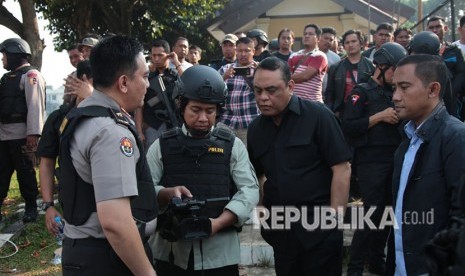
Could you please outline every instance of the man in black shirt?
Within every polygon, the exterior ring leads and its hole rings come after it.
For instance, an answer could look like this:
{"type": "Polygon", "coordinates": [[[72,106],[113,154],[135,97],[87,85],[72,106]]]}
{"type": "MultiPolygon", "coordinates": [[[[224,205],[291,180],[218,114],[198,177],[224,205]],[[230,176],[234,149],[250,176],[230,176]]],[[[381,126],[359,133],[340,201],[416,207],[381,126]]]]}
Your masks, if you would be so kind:
{"type": "MultiPolygon", "coordinates": [[[[55,236],[59,230],[59,226],[55,221],[56,216],[63,217],[54,207],[54,196],[55,176],[58,176],[55,170],[56,161],[59,153],[59,145],[60,141],[59,137],[60,133],[59,132],[61,124],[67,113],[77,105],[77,104],[84,99],[78,96],[74,98],[71,102],[64,102],[59,109],[51,113],[46,120],[38,146],[36,154],[40,159],[39,172],[39,176],[42,199],[43,199],[42,209],[45,213],[45,224],[49,232],[55,236]]],[[[78,79],[83,80],[83,76],[86,75],[86,82],[89,82],[92,86],[92,74],[89,60],[85,60],[78,63],[77,66],[76,75],[78,79]]]]}
{"type": "MultiPolygon", "coordinates": [[[[302,100],[292,94],[294,86],[287,63],[275,57],[271,57],[262,61],[256,69],[254,79],[254,90],[256,102],[262,114],[249,125],[247,141],[250,159],[260,179],[266,178],[263,188],[263,205],[271,214],[267,222],[271,227],[267,229],[263,224],[262,236],[274,249],[275,268],[278,275],[342,275],[342,232],[334,227],[325,228],[320,224],[318,208],[332,210],[334,219],[343,214],[348,198],[351,154],[347,146],[334,114],[321,103],[302,100]],[[279,223],[281,214],[274,213],[273,208],[292,207],[299,208],[301,217],[282,231],[273,227],[273,221],[279,223]],[[319,225],[314,229],[306,227],[313,222],[319,225]]],[[[290,218],[284,218],[290,222],[290,218]]]]}
{"type": "Polygon", "coordinates": [[[167,105],[169,104],[173,112],[174,104],[172,101],[172,94],[176,80],[178,79],[179,60],[173,61],[178,64],[175,68],[169,67],[170,59],[176,59],[174,54],[170,53],[170,47],[167,41],[163,40],[155,40],[151,46],[151,60],[155,67],[154,71],[150,73],[149,78],[150,85],[144,98],[144,103],[143,107],[138,109],[135,114],[135,122],[138,133],[145,147],[146,151],[154,141],[167,129],[177,126],[177,122],[172,122],[167,105]],[[158,76],[162,76],[163,83],[166,89],[166,97],[162,97],[161,93],[165,93],[158,83],[158,76]],[[168,100],[168,103],[164,103],[164,99],[168,100]]]}

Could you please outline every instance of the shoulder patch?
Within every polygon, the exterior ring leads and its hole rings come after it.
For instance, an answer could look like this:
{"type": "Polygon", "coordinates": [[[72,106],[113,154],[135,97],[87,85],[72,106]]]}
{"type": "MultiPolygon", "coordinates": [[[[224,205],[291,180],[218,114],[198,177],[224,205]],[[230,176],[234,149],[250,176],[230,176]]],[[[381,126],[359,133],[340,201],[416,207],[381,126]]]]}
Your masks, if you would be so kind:
{"type": "Polygon", "coordinates": [[[130,139],[127,137],[123,137],[120,141],[120,148],[122,152],[125,156],[129,157],[133,156],[134,152],[134,148],[132,143],[130,139]]]}
{"type": "Polygon", "coordinates": [[[27,74],[28,79],[29,78],[36,78],[37,77],[37,73],[33,71],[29,72],[27,74]]]}

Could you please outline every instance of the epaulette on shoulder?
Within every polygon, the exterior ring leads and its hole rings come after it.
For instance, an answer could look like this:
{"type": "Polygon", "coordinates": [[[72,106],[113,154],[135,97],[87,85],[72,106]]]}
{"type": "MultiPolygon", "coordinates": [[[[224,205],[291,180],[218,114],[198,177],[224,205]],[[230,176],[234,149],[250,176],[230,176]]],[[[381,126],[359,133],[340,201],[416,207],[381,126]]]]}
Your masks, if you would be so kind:
{"type": "Polygon", "coordinates": [[[117,124],[119,124],[123,125],[127,127],[130,126],[130,123],[127,117],[125,117],[121,111],[114,110],[110,108],[109,109],[112,118],[113,118],[117,124]]]}
{"type": "Polygon", "coordinates": [[[234,141],[235,137],[235,136],[234,132],[230,129],[225,127],[215,127],[210,135],[226,141],[234,141]]]}
{"type": "Polygon", "coordinates": [[[165,131],[161,134],[161,138],[164,139],[166,139],[178,136],[182,131],[181,130],[179,127],[176,127],[165,131]]]}

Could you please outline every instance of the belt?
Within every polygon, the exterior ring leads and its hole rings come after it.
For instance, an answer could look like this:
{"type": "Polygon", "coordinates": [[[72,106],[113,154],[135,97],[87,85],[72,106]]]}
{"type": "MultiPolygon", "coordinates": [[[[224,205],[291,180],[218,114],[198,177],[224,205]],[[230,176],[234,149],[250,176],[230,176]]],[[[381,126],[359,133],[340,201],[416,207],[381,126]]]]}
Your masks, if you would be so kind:
{"type": "Polygon", "coordinates": [[[107,239],[100,238],[94,238],[74,239],[65,237],[64,242],[63,240],[64,245],[75,246],[84,246],[97,247],[106,248],[111,247],[111,246],[107,239]]]}

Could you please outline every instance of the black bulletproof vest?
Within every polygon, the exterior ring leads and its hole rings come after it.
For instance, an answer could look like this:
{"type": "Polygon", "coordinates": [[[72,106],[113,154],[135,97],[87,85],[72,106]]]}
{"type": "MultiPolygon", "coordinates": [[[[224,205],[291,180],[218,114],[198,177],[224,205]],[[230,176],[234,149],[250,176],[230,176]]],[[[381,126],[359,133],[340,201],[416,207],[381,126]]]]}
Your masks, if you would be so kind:
{"type": "MultiPolygon", "coordinates": [[[[397,125],[392,125],[387,123],[381,122],[370,128],[364,137],[357,138],[354,142],[354,147],[373,146],[396,146],[401,142],[401,137],[397,125]]],[[[393,91],[388,91],[377,85],[374,81],[369,81],[371,82],[358,84],[354,88],[353,90],[364,91],[367,97],[368,103],[368,108],[366,117],[369,117],[390,107],[394,107],[392,100],[393,91]]]]}
{"type": "Polygon", "coordinates": [[[165,71],[162,77],[166,92],[162,92],[159,84],[158,83],[158,73],[151,73],[149,77],[149,81],[150,85],[148,89],[144,98],[144,105],[143,112],[144,122],[153,128],[158,129],[160,125],[164,122],[168,123],[168,127],[171,127],[172,125],[166,106],[161,97],[160,93],[166,93],[167,97],[170,102],[172,110],[175,110],[175,106],[172,100],[172,95],[175,85],[175,83],[178,78],[177,72],[170,68],[165,70],[165,71]]]}
{"type": "Polygon", "coordinates": [[[136,165],[136,169],[138,196],[131,198],[131,206],[132,214],[137,223],[139,230],[143,233],[145,223],[150,221],[156,218],[158,213],[158,204],[156,198],[156,194],[153,183],[147,163],[142,144],[133,125],[119,111],[99,106],[89,106],[71,110],[66,116],[61,128],[59,163],[60,167],[60,189],[59,193],[64,213],[65,219],[73,225],[81,225],[87,221],[92,212],[96,212],[96,205],[93,186],[82,179],[78,174],[73,165],[70,153],[70,145],[71,139],[76,128],[84,118],[99,117],[112,117],[116,123],[127,127],[132,133],[137,141],[137,145],[141,154],[139,160],[136,165]]]}
{"type": "Polygon", "coordinates": [[[25,73],[33,68],[32,66],[25,66],[16,71],[5,73],[0,82],[0,118],[1,122],[6,124],[13,123],[26,122],[27,116],[27,105],[26,100],[25,93],[24,89],[20,89],[20,82],[21,78],[25,73]]]}
{"type": "Polygon", "coordinates": [[[165,187],[171,187],[183,185],[193,193],[195,199],[202,200],[221,197],[231,197],[235,192],[235,185],[231,185],[232,181],[230,175],[230,165],[231,153],[235,137],[233,133],[229,130],[217,127],[212,132],[209,138],[200,139],[196,139],[183,134],[181,129],[177,128],[164,132],[160,139],[160,146],[163,159],[163,166],[164,170],[161,185],[165,187]]]}

